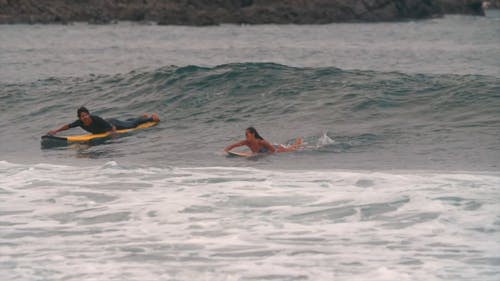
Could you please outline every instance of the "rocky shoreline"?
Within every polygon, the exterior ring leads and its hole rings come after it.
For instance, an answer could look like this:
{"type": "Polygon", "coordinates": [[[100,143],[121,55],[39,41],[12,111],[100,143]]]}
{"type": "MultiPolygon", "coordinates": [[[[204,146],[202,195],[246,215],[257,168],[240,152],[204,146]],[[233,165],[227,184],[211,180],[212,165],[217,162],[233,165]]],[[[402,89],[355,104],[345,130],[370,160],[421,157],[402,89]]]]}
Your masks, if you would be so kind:
{"type": "Polygon", "coordinates": [[[483,9],[500,9],[500,0],[490,0],[488,1],[483,1],[483,9]]]}
{"type": "Polygon", "coordinates": [[[37,23],[56,23],[65,24],[75,22],[85,22],[97,24],[103,24],[121,21],[154,22],[164,25],[192,25],[197,26],[222,24],[226,23],[235,24],[323,24],[339,22],[368,22],[399,21],[439,17],[445,14],[459,14],[484,15],[483,6],[483,1],[479,0],[77,0],[0,0],[0,24],[37,23]]]}

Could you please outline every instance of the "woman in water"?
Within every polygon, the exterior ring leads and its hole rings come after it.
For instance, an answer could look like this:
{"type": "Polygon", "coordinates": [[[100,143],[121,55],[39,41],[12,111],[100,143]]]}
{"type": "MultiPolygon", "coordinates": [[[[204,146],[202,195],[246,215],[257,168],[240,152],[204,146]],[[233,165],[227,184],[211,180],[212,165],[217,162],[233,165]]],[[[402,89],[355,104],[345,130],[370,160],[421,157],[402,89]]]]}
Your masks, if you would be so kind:
{"type": "Polygon", "coordinates": [[[297,138],[296,142],[292,145],[286,147],[282,145],[274,145],[270,143],[261,137],[254,127],[250,127],[245,130],[246,139],[235,143],[228,146],[223,151],[228,152],[234,148],[242,146],[246,146],[250,148],[253,153],[264,153],[285,152],[294,151],[299,147],[302,142],[301,138],[297,138]]]}

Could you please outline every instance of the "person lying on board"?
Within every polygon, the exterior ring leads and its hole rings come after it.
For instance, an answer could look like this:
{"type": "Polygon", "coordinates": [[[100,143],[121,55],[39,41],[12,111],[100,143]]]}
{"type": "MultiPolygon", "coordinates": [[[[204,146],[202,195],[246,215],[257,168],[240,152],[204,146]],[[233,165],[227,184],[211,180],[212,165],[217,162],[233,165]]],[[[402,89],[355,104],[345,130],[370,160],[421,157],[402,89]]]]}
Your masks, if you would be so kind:
{"type": "Polygon", "coordinates": [[[69,124],[67,124],[56,130],[52,130],[48,132],[48,135],[54,135],[61,131],[67,130],[78,126],[87,131],[93,134],[98,134],[100,133],[111,132],[113,135],[117,130],[134,128],[143,123],[150,122],[158,122],[161,120],[159,118],[155,113],[150,116],[145,115],[141,117],[137,118],[131,118],[124,121],[116,119],[110,119],[106,120],[100,117],[95,115],[91,115],[87,108],[81,106],[77,111],[78,120],[75,121],[69,124]]]}
{"type": "Polygon", "coordinates": [[[302,139],[298,138],[294,144],[290,146],[285,146],[281,144],[277,145],[274,145],[262,138],[254,127],[250,127],[245,130],[246,139],[227,146],[224,150],[226,153],[233,149],[237,147],[244,146],[248,146],[253,153],[263,153],[286,152],[293,151],[297,149],[302,143],[302,139]]]}

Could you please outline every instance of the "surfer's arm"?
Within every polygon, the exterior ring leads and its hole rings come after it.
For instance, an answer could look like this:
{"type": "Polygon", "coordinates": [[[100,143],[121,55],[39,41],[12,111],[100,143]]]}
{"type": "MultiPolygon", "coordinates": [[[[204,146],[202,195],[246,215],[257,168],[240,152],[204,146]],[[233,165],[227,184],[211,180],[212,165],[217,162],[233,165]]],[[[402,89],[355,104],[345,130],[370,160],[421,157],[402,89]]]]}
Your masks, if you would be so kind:
{"type": "Polygon", "coordinates": [[[224,151],[227,152],[233,149],[234,148],[241,146],[247,145],[247,141],[246,140],[242,140],[244,141],[237,142],[230,145],[225,148],[224,151]]]}
{"type": "Polygon", "coordinates": [[[82,122],[79,120],[77,120],[69,124],[67,124],[56,130],[49,131],[48,134],[50,135],[54,135],[61,131],[67,130],[71,128],[78,127],[76,126],[81,126],[82,122]]]}
{"type": "Polygon", "coordinates": [[[50,135],[54,135],[61,131],[67,130],[71,127],[69,126],[71,125],[67,124],[58,129],[49,131],[47,134],[50,135]]]}

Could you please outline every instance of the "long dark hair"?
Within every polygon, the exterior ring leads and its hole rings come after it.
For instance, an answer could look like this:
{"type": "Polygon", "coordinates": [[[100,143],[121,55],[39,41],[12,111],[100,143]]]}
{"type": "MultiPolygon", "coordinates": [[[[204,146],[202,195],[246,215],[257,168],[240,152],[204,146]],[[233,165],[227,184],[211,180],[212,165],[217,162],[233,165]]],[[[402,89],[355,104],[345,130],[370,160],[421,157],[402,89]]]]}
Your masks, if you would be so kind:
{"type": "Polygon", "coordinates": [[[253,127],[247,127],[249,128],[245,129],[255,136],[256,139],[264,140],[259,134],[255,128],[253,127]]]}

